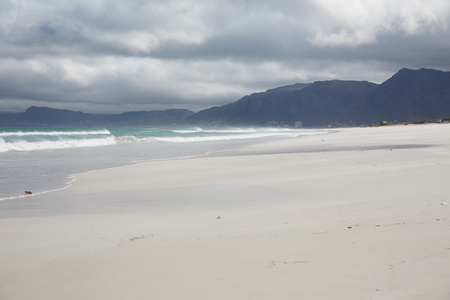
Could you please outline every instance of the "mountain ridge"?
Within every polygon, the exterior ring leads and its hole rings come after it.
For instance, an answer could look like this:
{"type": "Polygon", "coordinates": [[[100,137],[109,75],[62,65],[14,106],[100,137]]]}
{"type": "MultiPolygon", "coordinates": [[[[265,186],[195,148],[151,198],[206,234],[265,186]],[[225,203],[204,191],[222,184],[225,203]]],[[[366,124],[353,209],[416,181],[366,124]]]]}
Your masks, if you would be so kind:
{"type": "Polygon", "coordinates": [[[403,68],[382,84],[377,84],[366,81],[351,81],[339,80],[317,81],[289,94],[285,94],[277,99],[276,105],[270,105],[275,97],[270,98],[268,102],[258,107],[253,105],[251,110],[246,106],[241,105],[246,102],[250,102],[247,97],[252,97],[253,104],[264,101],[263,97],[269,97],[268,93],[253,94],[242,98],[234,103],[208,109],[193,115],[188,118],[193,123],[206,123],[214,121],[218,124],[230,125],[235,124],[245,125],[249,123],[260,125],[268,124],[279,125],[288,125],[301,124],[306,127],[331,127],[370,125],[378,124],[383,121],[394,122],[412,122],[430,119],[441,119],[450,117],[450,72],[422,68],[418,70],[403,68]]]}
{"type": "Polygon", "coordinates": [[[37,127],[41,126],[43,127],[54,126],[58,127],[79,126],[89,127],[110,126],[116,126],[120,127],[131,126],[170,126],[179,124],[181,120],[195,113],[186,109],[177,109],[146,111],[140,111],[126,112],[119,114],[92,114],[79,111],[32,106],[27,109],[24,113],[20,113],[0,114],[0,126],[7,127],[37,127]]]}
{"type": "Polygon", "coordinates": [[[245,96],[235,102],[209,108],[195,113],[185,109],[174,109],[155,111],[137,111],[118,114],[92,114],[67,110],[32,106],[23,113],[0,113],[0,126],[6,127],[21,126],[85,126],[89,127],[108,126],[167,126],[226,125],[235,126],[300,125],[306,127],[330,127],[372,125],[385,121],[392,122],[412,122],[430,119],[442,119],[450,117],[450,72],[423,68],[416,70],[403,68],[383,83],[379,84],[366,81],[338,80],[317,81],[312,83],[298,83],[275,88],[245,96]]]}

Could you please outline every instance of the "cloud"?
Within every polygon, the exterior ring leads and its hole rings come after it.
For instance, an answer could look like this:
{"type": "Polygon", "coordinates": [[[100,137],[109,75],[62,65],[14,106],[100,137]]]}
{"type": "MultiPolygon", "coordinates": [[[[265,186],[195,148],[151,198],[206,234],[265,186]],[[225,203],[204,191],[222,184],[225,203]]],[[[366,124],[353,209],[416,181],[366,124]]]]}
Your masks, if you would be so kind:
{"type": "Polygon", "coordinates": [[[323,18],[327,21],[318,26],[314,35],[310,40],[313,44],[320,46],[329,46],[344,45],[355,46],[365,44],[375,44],[379,36],[390,33],[399,36],[422,36],[426,34],[435,34],[442,29],[447,29],[447,25],[449,21],[449,15],[450,3],[447,1],[442,1],[436,0],[425,3],[419,0],[390,2],[386,1],[354,0],[347,1],[341,0],[334,1],[320,0],[316,3],[322,8],[323,18]]]}
{"type": "Polygon", "coordinates": [[[38,0],[34,1],[4,0],[0,4],[0,110],[23,109],[30,105],[42,105],[95,112],[117,112],[129,110],[182,107],[197,110],[234,101],[247,94],[297,82],[306,82],[338,78],[382,82],[402,67],[428,67],[446,70],[450,68],[448,57],[450,45],[450,3],[445,0],[407,0],[391,1],[347,0],[287,1],[226,0],[222,1],[202,0],[184,0],[152,1],[136,0],[107,2],[102,0],[38,0]]]}

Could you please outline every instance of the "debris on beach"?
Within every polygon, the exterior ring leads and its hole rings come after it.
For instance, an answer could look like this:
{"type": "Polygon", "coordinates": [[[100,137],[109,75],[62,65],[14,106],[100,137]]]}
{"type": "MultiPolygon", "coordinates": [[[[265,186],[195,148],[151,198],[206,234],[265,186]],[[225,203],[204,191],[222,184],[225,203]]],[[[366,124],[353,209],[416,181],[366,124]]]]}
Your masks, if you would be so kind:
{"type": "Polygon", "coordinates": [[[300,264],[309,263],[309,261],[305,261],[301,260],[302,261],[294,261],[290,262],[282,261],[271,261],[267,267],[265,268],[273,268],[277,269],[279,265],[297,264],[300,264]]]}
{"type": "Polygon", "coordinates": [[[127,240],[130,242],[132,242],[140,239],[144,239],[146,237],[143,235],[139,235],[141,236],[136,236],[129,239],[127,240]]]}

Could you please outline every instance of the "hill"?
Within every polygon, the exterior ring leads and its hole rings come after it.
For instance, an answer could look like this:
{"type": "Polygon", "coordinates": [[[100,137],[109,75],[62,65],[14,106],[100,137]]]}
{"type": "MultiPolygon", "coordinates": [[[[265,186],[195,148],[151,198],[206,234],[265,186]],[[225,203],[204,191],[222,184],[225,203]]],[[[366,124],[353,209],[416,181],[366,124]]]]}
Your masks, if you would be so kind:
{"type": "Polygon", "coordinates": [[[102,126],[169,126],[178,125],[183,122],[186,118],[194,113],[188,110],[182,109],[174,109],[162,111],[146,111],[128,112],[120,114],[91,114],[75,111],[56,109],[45,107],[33,107],[28,108],[24,113],[5,114],[7,113],[0,114],[0,126],[7,127],[32,127],[61,126],[65,127],[72,126],[97,127],[102,126]]]}
{"type": "Polygon", "coordinates": [[[420,120],[449,118],[450,114],[450,72],[446,72],[429,69],[412,70],[408,69],[403,69],[383,83],[366,98],[361,99],[350,107],[349,112],[355,119],[359,116],[358,121],[363,122],[378,122],[382,120],[404,122],[412,122],[420,120]]]}
{"type": "Polygon", "coordinates": [[[307,127],[362,125],[378,124],[382,121],[399,122],[412,122],[420,120],[446,118],[450,117],[450,72],[427,69],[414,70],[402,69],[392,77],[380,85],[364,81],[348,81],[336,80],[315,82],[311,84],[289,86],[247,96],[231,104],[212,108],[201,111],[189,117],[188,121],[192,123],[238,125],[261,125],[274,124],[293,125],[298,122],[307,127]]]}
{"type": "Polygon", "coordinates": [[[246,125],[287,124],[292,125],[297,121],[301,121],[304,126],[323,126],[331,124],[341,124],[350,121],[344,113],[345,109],[354,102],[369,95],[373,90],[377,88],[376,84],[364,81],[346,81],[335,80],[331,81],[321,81],[310,84],[298,85],[270,90],[266,92],[246,96],[234,103],[218,107],[211,108],[200,112],[188,118],[188,121],[194,123],[204,123],[213,122],[230,125],[246,125]]]}
{"type": "Polygon", "coordinates": [[[176,109],[161,111],[140,111],[111,115],[94,114],[41,107],[31,107],[23,113],[0,113],[0,126],[151,126],[196,125],[223,125],[244,126],[287,125],[301,124],[305,127],[344,126],[354,126],[378,124],[383,121],[394,122],[413,122],[431,119],[442,119],[450,117],[450,72],[427,69],[414,70],[403,69],[381,84],[377,84],[366,81],[345,81],[341,80],[319,81],[312,83],[298,83],[248,95],[232,103],[203,110],[197,113],[182,109],[176,109]]]}

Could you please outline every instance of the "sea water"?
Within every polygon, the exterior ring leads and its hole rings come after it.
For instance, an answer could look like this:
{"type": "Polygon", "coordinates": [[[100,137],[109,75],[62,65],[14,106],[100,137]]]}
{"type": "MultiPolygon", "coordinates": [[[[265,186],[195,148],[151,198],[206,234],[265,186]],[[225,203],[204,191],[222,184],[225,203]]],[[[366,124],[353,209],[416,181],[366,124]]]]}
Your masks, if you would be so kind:
{"type": "Polygon", "coordinates": [[[269,138],[289,138],[314,133],[310,130],[283,128],[231,128],[205,129],[197,128],[104,128],[94,129],[74,128],[70,129],[52,128],[0,128],[0,200],[19,198],[26,196],[25,191],[31,191],[34,195],[64,188],[71,184],[74,174],[96,170],[132,164],[145,161],[189,157],[206,155],[210,153],[234,149],[269,138]]]}

